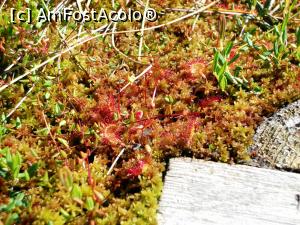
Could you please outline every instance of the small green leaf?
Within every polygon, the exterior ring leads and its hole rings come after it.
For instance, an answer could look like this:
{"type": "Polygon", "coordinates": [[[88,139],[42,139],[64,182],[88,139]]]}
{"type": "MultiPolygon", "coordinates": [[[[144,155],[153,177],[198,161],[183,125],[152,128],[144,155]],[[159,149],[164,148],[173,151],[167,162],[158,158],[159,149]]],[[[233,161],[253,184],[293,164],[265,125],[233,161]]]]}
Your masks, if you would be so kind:
{"type": "Polygon", "coordinates": [[[255,94],[259,94],[262,93],[263,89],[259,86],[256,86],[256,88],[255,86],[253,90],[255,94]]]}
{"type": "Polygon", "coordinates": [[[62,208],[61,207],[60,212],[62,215],[63,216],[67,219],[69,219],[71,217],[69,213],[65,210],[62,208]]]}
{"type": "Polygon", "coordinates": [[[226,61],[226,60],[222,54],[219,54],[219,61],[220,59],[222,66],[226,61]]]}
{"type": "Polygon", "coordinates": [[[47,101],[50,97],[50,93],[48,92],[46,92],[44,96],[44,97],[47,101]]]}
{"type": "Polygon", "coordinates": [[[48,187],[52,185],[49,183],[49,180],[48,171],[46,171],[43,177],[42,177],[40,182],[39,185],[42,186],[48,187]]]}
{"type": "Polygon", "coordinates": [[[253,47],[253,43],[250,36],[252,36],[248,33],[246,33],[244,39],[250,47],[253,47]]]}
{"type": "Polygon", "coordinates": [[[8,167],[12,170],[13,170],[13,167],[12,156],[10,152],[11,151],[7,149],[6,156],[6,162],[8,167]]]}
{"type": "Polygon", "coordinates": [[[26,169],[23,173],[19,173],[18,176],[18,178],[22,179],[26,179],[24,180],[28,181],[30,180],[30,177],[26,169]]]}
{"type": "Polygon", "coordinates": [[[237,77],[232,76],[230,72],[226,71],[225,73],[225,77],[227,78],[227,81],[228,79],[227,84],[228,82],[229,81],[236,85],[238,85],[239,81],[238,83],[238,80],[242,80],[237,77]]]}
{"type": "Polygon", "coordinates": [[[92,198],[91,197],[87,197],[85,207],[86,205],[87,210],[91,211],[92,209],[93,211],[94,206],[94,202],[92,198]]]}
{"type": "Polygon", "coordinates": [[[69,146],[68,141],[62,138],[58,138],[60,137],[56,138],[58,139],[58,141],[66,147],[69,148],[69,146]]]}
{"type": "Polygon", "coordinates": [[[238,54],[237,54],[229,61],[228,65],[232,64],[234,62],[238,59],[240,55],[238,54]]]}
{"type": "Polygon", "coordinates": [[[17,207],[18,206],[22,206],[24,204],[23,201],[23,200],[25,196],[25,194],[21,192],[19,192],[16,196],[14,200],[17,207]]]}
{"type": "Polygon", "coordinates": [[[222,76],[219,82],[219,85],[222,91],[224,91],[226,89],[227,85],[227,78],[224,76],[222,76]]]}
{"type": "Polygon", "coordinates": [[[274,31],[277,36],[280,37],[280,33],[278,27],[279,26],[274,26],[274,31]]]}
{"type": "Polygon", "coordinates": [[[82,197],[82,192],[80,187],[78,186],[80,185],[74,184],[71,192],[71,197],[73,198],[77,198],[81,199],[82,197]]]}
{"type": "Polygon", "coordinates": [[[61,127],[66,125],[66,120],[62,120],[61,122],[60,120],[59,126],[61,127]]]}
{"type": "Polygon", "coordinates": [[[44,87],[51,87],[52,85],[52,81],[50,80],[46,80],[44,83],[44,87]]]}
{"type": "Polygon", "coordinates": [[[297,46],[300,46],[300,28],[299,26],[296,30],[296,34],[295,32],[296,36],[296,38],[297,42],[296,40],[297,46]]]}
{"type": "Polygon", "coordinates": [[[19,117],[16,118],[15,126],[17,129],[21,128],[22,124],[21,125],[21,121],[19,117]]]}
{"type": "Polygon", "coordinates": [[[38,163],[34,163],[33,165],[28,168],[28,173],[30,177],[32,177],[36,174],[37,168],[38,170],[39,164],[38,163]]]}
{"type": "Polygon", "coordinates": [[[237,66],[234,70],[234,76],[237,77],[242,69],[240,66],[237,66]]]}
{"type": "Polygon", "coordinates": [[[224,63],[221,68],[218,72],[217,77],[218,75],[218,79],[219,81],[221,77],[224,73],[227,68],[227,63],[224,63]]]}
{"type": "Polygon", "coordinates": [[[2,123],[6,122],[6,118],[7,120],[5,113],[2,113],[1,116],[1,122],[4,122],[2,123]]]}
{"type": "Polygon", "coordinates": [[[233,46],[233,42],[231,40],[226,46],[224,52],[225,57],[228,57],[230,53],[233,46]]]}
{"type": "Polygon", "coordinates": [[[13,177],[16,178],[18,177],[21,166],[22,161],[22,157],[18,151],[17,153],[12,156],[12,166],[11,170],[12,168],[13,177]]]}
{"type": "Polygon", "coordinates": [[[281,26],[281,33],[284,33],[286,31],[288,23],[289,18],[289,14],[286,14],[284,18],[283,22],[281,26]]]}
{"type": "Polygon", "coordinates": [[[266,57],[272,54],[272,51],[267,51],[267,50],[263,52],[262,55],[266,57]]]}
{"type": "Polygon", "coordinates": [[[134,75],[132,75],[128,77],[129,83],[133,84],[136,79],[136,76],[134,75]]]}
{"type": "Polygon", "coordinates": [[[265,56],[261,54],[259,54],[259,56],[262,60],[267,61],[269,61],[268,57],[265,56]]]}
{"type": "Polygon", "coordinates": [[[19,219],[19,215],[16,213],[12,213],[14,214],[9,214],[6,220],[5,225],[10,225],[15,224],[18,219],[19,219]]]}
{"type": "Polygon", "coordinates": [[[65,151],[61,150],[60,149],[60,153],[62,157],[66,159],[68,155],[67,154],[65,151]]]}
{"type": "Polygon", "coordinates": [[[281,28],[281,40],[282,44],[286,45],[287,43],[287,27],[289,18],[289,14],[287,14],[284,18],[281,28]]]}
{"type": "Polygon", "coordinates": [[[172,96],[165,96],[165,98],[164,98],[167,103],[172,104],[174,103],[174,100],[172,96]]]}
{"type": "Polygon", "coordinates": [[[216,74],[217,72],[217,67],[219,60],[220,53],[217,51],[216,51],[214,56],[213,65],[213,70],[216,74]]]}
{"type": "Polygon", "coordinates": [[[39,135],[46,136],[49,134],[49,130],[46,126],[46,128],[38,129],[40,130],[35,131],[35,133],[39,135]]]}
{"type": "Polygon", "coordinates": [[[56,115],[61,115],[63,109],[63,105],[58,103],[56,103],[54,109],[55,116],[56,115]]]}
{"type": "Polygon", "coordinates": [[[68,167],[64,167],[59,170],[59,178],[61,182],[68,190],[69,191],[71,191],[73,187],[73,178],[72,173],[68,167]]]}

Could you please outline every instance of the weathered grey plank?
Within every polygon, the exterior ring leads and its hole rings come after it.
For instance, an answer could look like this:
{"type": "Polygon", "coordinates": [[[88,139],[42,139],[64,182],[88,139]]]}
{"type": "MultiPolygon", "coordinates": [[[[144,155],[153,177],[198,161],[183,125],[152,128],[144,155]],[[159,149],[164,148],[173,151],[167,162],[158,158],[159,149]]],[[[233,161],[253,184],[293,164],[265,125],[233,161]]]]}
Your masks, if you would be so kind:
{"type": "Polygon", "coordinates": [[[159,225],[193,225],[197,224],[206,225],[215,224],[246,225],[273,225],[277,224],[296,225],[300,225],[300,209],[297,208],[298,204],[295,198],[296,194],[300,194],[300,174],[285,172],[274,170],[238,165],[232,165],[210,162],[199,160],[192,160],[188,158],[178,158],[170,160],[169,170],[166,177],[158,214],[159,225]]]}

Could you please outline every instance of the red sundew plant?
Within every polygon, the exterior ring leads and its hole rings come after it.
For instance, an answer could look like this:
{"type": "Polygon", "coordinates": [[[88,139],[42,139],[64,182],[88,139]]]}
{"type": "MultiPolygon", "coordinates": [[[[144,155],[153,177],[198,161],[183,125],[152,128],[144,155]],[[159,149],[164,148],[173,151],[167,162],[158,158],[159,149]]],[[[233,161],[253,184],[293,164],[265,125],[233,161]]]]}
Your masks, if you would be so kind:
{"type": "Polygon", "coordinates": [[[166,79],[164,80],[169,80],[173,73],[170,69],[166,69],[162,68],[160,64],[158,59],[154,59],[153,62],[153,66],[150,71],[145,74],[146,84],[146,85],[150,85],[156,87],[158,87],[157,86],[161,80],[166,79]]]}
{"type": "Polygon", "coordinates": [[[96,122],[106,124],[110,124],[115,123],[114,118],[114,111],[111,110],[109,105],[100,105],[102,106],[97,106],[94,108],[93,108],[90,116],[91,118],[89,119],[93,122],[96,122]]]}
{"type": "Polygon", "coordinates": [[[128,169],[127,170],[126,172],[128,177],[136,177],[142,174],[143,169],[146,163],[146,162],[142,160],[139,160],[133,165],[134,166],[128,169]]]}
{"type": "Polygon", "coordinates": [[[101,131],[100,135],[102,139],[101,139],[103,144],[105,145],[116,146],[120,146],[124,145],[124,144],[121,138],[122,132],[123,134],[124,127],[120,126],[117,124],[111,124],[107,125],[103,124],[99,124],[101,125],[101,131]]]}
{"type": "Polygon", "coordinates": [[[197,80],[202,78],[206,79],[206,77],[208,73],[208,63],[204,60],[200,58],[198,59],[194,59],[180,66],[181,72],[185,80],[186,78],[188,81],[192,81],[196,82],[197,80]]]}
{"type": "Polygon", "coordinates": [[[215,96],[209,96],[199,100],[199,105],[201,108],[205,108],[210,106],[214,103],[218,103],[221,102],[221,101],[223,97],[221,95],[217,95],[215,96]]]}

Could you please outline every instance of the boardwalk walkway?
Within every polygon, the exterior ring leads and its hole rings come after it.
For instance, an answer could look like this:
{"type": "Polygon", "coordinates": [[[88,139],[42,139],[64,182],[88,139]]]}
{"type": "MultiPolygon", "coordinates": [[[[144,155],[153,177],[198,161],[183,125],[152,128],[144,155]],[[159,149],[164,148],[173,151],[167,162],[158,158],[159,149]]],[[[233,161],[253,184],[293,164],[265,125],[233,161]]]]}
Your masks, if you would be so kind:
{"type": "Polygon", "coordinates": [[[273,225],[277,224],[296,225],[300,224],[300,204],[297,200],[298,195],[300,199],[300,174],[260,168],[238,165],[230,165],[187,158],[170,159],[170,166],[167,174],[159,208],[158,217],[160,225],[228,225],[241,225],[245,224],[250,225],[273,225]]]}

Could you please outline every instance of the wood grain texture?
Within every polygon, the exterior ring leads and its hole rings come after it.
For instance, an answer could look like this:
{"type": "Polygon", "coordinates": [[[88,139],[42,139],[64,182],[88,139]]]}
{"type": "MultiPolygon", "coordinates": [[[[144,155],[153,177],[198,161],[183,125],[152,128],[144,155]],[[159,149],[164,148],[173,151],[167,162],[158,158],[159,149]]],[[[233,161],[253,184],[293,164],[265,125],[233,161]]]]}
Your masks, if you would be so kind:
{"type": "Polygon", "coordinates": [[[276,167],[281,168],[300,169],[300,100],[299,100],[281,109],[272,116],[264,120],[257,129],[254,137],[253,144],[249,149],[249,152],[255,152],[259,156],[253,161],[261,167],[276,167]]]}
{"type": "Polygon", "coordinates": [[[158,214],[158,220],[160,225],[203,225],[220,224],[241,225],[245,224],[250,225],[273,225],[277,224],[296,225],[300,225],[300,209],[297,208],[296,194],[300,194],[300,174],[285,172],[274,170],[238,165],[231,165],[219,163],[209,162],[187,158],[170,159],[170,165],[166,177],[158,214]]]}

